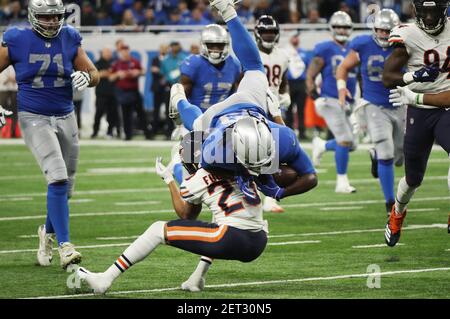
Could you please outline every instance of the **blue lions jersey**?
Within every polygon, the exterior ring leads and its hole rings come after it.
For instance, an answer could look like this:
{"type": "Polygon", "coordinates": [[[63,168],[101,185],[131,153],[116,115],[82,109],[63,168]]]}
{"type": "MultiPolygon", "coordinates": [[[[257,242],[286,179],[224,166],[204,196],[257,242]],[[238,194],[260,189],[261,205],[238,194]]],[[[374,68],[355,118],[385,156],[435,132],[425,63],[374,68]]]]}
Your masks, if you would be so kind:
{"type": "Polygon", "coordinates": [[[183,62],[180,68],[181,74],[187,76],[192,80],[193,84],[191,95],[188,99],[189,103],[199,106],[204,111],[210,106],[222,101],[232,94],[233,84],[238,81],[241,71],[241,67],[239,62],[236,58],[229,56],[221,68],[217,68],[213,65],[205,58],[200,55],[189,55],[183,62]]]}
{"type": "MultiPolygon", "coordinates": [[[[267,117],[259,107],[249,104],[243,103],[234,105],[222,112],[216,115],[211,122],[210,133],[204,142],[202,148],[202,161],[201,166],[206,169],[211,168],[219,168],[234,172],[237,175],[246,174],[246,170],[236,159],[232,147],[232,142],[230,136],[225,135],[227,137],[224,142],[224,135],[225,131],[239,119],[251,115],[257,117],[267,117]]],[[[275,128],[278,134],[274,133],[275,142],[278,152],[279,163],[286,163],[296,171],[300,176],[316,172],[311,161],[306,153],[301,147],[294,131],[288,127],[284,126],[268,121],[269,126],[273,132],[275,128]]]]}
{"type": "Polygon", "coordinates": [[[17,102],[19,111],[23,111],[50,116],[59,116],[69,114],[73,109],[71,75],[73,71],[73,63],[82,39],[78,31],[70,26],[64,26],[57,37],[51,39],[43,38],[29,28],[10,28],[3,34],[3,42],[7,47],[10,60],[15,70],[18,87],[17,102]]]}
{"type": "MultiPolygon", "coordinates": [[[[334,41],[325,41],[325,42],[318,43],[314,49],[314,56],[321,57],[324,61],[324,66],[321,71],[322,78],[321,93],[321,97],[325,97],[338,98],[338,94],[336,82],[336,71],[341,62],[343,61],[349,50],[347,45],[343,47],[334,41]]],[[[347,82],[347,87],[353,97],[355,94],[357,80],[355,72],[350,72],[347,82]]]]}
{"type": "Polygon", "coordinates": [[[389,101],[389,89],[385,88],[382,82],[382,75],[385,61],[390,54],[392,53],[393,49],[392,47],[384,48],[380,47],[374,40],[372,35],[361,35],[352,40],[348,48],[353,50],[359,54],[360,64],[362,79],[362,95],[363,99],[375,105],[392,108],[392,105],[389,101]]]}

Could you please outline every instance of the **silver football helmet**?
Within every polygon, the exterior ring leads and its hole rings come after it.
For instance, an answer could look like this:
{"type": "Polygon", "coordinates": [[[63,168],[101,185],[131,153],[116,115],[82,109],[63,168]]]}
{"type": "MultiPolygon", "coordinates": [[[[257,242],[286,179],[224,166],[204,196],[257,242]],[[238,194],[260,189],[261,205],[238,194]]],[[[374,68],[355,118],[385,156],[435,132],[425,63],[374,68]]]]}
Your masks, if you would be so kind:
{"type": "Polygon", "coordinates": [[[28,18],[31,25],[34,30],[38,33],[44,37],[49,38],[53,38],[57,36],[61,30],[63,26],[65,17],[65,8],[62,0],[30,0],[28,6],[28,18]],[[58,21],[53,21],[41,20],[42,16],[56,16],[58,21]]]}
{"type": "Polygon", "coordinates": [[[215,24],[209,24],[204,29],[201,34],[201,49],[200,54],[207,59],[210,63],[214,64],[218,64],[226,60],[229,55],[229,46],[230,40],[227,31],[222,26],[215,24]],[[216,45],[213,49],[209,47],[215,44],[224,47],[219,49],[216,45]]]}
{"type": "Polygon", "coordinates": [[[249,170],[249,173],[253,175],[259,175],[263,167],[269,167],[275,155],[275,142],[270,129],[266,121],[253,116],[249,116],[238,120],[234,125],[232,131],[232,144],[234,153],[239,163],[249,170]]]}
{"type": "Polygon", "coordinates": [[[381,47],[385,48],[390,46],[390,43],[388,42],[389,36],[388,34],[383,36],[377,33],[377,30],[382,30],[390,32],[394,27],[400,24],[400,20],[397,14],[391,9],[382,9],[381,11],[377,12],[374,18],[373,31],[373,35],[374,39],[381,47]]]}
{"type": "Polygon", "coordinates": [[[333,36],[337,41],[342,43],[347,41],[351,34],[353,29],[353,25],[351,17],[345,12],[341,11],[336,11],[331,17],[329,21],[329,27],[331,31],[333,36]]]}

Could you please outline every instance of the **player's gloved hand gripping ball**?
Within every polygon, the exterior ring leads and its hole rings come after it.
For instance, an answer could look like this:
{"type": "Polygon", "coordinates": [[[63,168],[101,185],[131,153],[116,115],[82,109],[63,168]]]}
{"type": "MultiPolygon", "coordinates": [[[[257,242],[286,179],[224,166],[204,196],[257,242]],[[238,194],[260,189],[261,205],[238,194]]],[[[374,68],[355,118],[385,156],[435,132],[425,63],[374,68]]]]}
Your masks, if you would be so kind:
{"type": "Polygon", "coordinates": [[[259,175],[256,179],[255,181],[259,190],[265,195],[274,198],[279,201],[282,198],[286,188],[282,188],[277,185],[272,175],[259,175]]]}

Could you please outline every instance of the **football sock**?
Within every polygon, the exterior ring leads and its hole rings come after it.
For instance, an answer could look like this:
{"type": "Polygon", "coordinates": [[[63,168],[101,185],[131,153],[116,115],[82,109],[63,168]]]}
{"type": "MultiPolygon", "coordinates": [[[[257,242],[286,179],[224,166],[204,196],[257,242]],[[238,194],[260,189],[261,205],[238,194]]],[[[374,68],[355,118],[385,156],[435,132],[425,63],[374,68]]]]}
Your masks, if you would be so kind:
{"type": "Polygon", "coordinates": [[[175,178],[175,179],[180,186],[183,180],[183,167],[181,163],[178,163],[174,165],[173,174],[175,178]]]}
{"type": "Polygon", "coordinates": [[[335,158],[337,174],[342,175],[347,173],[347,169],[349,160],[349,147],[344,146],[337,144],[336,143],[335,158]]]}
{"type": "Polygon", "coordinates": [[[64,182],[62,183],[54,183],[48,185],[47,200],[47,218],[53,227],[52,227],[56,234],[58,245],[60,245],[65,242],[69,242],[69,210],[67,194],[68,182],[64,182]]]}
{"type": "Polygon", "coordinates": [[[208,257],[202,256],[197,267],[193,273],[192,273],[191,277],[196,276],[201,277],[205,277],[208,270],[212,263],[212,259],[208,257]]]}
{"type": "Polygon", "coordinates": [[[337,144],[335,139],[331,139],[333,140],[328,140],[325,145],[326,152],[327,151],[334,151],[336,150],[336,146],[337,144]]]}
{"type": "Polygon", "coordinates": [[[165,243],[164,234],[164,227],[167,222],[157,221],[150,226],[141,236],[136,239],[110,267],[103,273],[112,281],[134,264],[142,260],[146,257],[158,246],[165,243]]]}
{"type": "Polygon", "coordinates": [[[400,214],[402,214],[406,208],[406,207],[414,193],[416,189],[417,188],[411,187],[407,184],[406,179],[405,177],[402,177],[399,182],[398,186],[397,195],[395,201],[395,213],[400,214]]]}
{"type": "Polygon", "coordinates": [[[177,106],[181,119],[184,125],[189,131],[193,130],[193,124],[194,122],[202,113],[201,109],[197,106],[190,103],[186,100],[182,99],[178,102],[177,106]]]}
{"type": "Polygon", "coordinates": [[[232,46],[234,54],[235,53],[243,68],[243,71],[256,70],[260,71],[265,73],[265,72],[259,52],[255,42],[252,38],[249,33],[241,22],[238,16],[226,22],[228,27],[232,41],[232,46]]]}
{"type": "Polygon", "coordinates": [[[394,201],[394,172],[393,159],[389,160],[378,160],[378,169],[379,181],[387,204],[394,201]]]}
{"type": "Polygon", "coordinates": [[[52,224],[51,223],[49,216],[47,214],[45,228],[46,228],[46,232],[47,234],[52,233],[54,233],[55,232],[52,224]]]}

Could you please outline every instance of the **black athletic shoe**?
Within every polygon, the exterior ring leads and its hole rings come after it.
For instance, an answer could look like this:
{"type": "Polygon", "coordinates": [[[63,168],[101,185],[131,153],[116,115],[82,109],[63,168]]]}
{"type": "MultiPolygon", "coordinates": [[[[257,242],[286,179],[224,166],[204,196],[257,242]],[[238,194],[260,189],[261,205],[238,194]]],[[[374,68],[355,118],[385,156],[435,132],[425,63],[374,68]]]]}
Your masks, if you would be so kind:
{"type": "Polygon", "coordinates": [[[378,166],[376,150],[373,148],[371,149],[369,149],[369,154],[371,161],[371,173],[374,178],[378,178],[379,177],[378,172],[378,166]]]}

